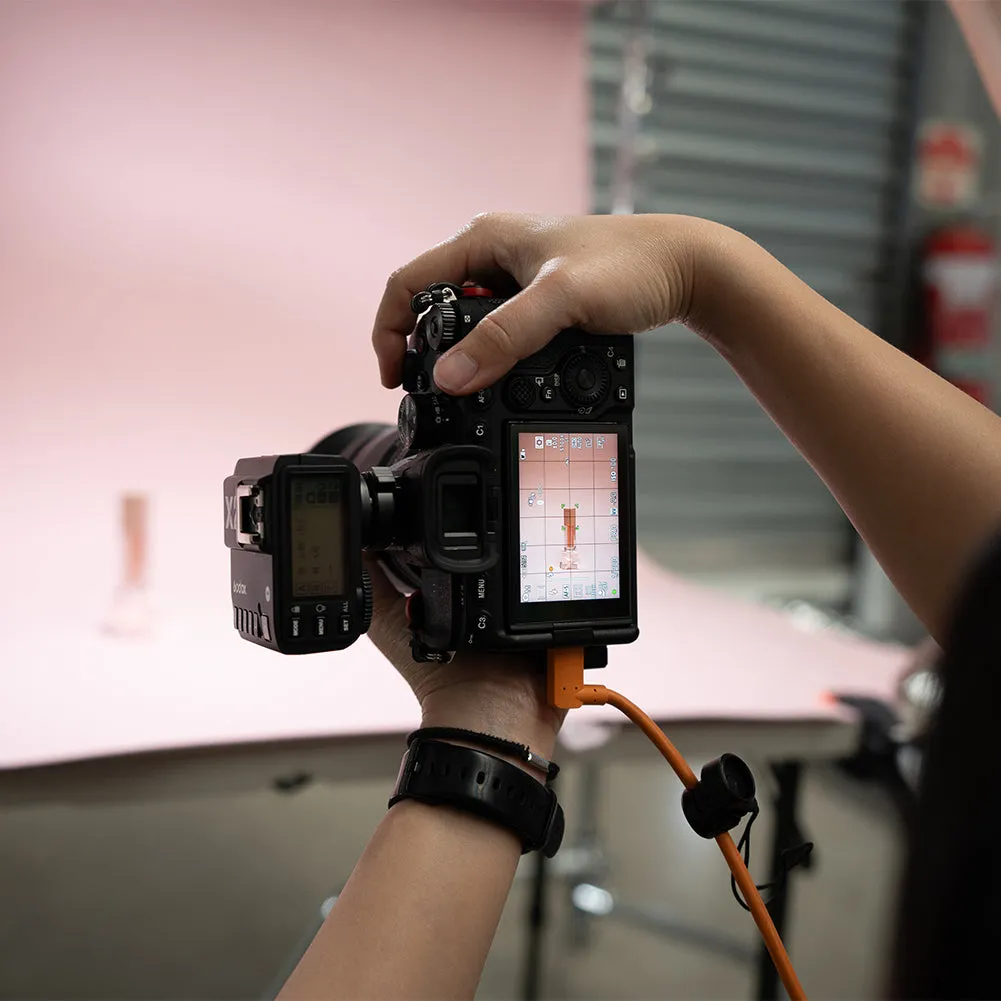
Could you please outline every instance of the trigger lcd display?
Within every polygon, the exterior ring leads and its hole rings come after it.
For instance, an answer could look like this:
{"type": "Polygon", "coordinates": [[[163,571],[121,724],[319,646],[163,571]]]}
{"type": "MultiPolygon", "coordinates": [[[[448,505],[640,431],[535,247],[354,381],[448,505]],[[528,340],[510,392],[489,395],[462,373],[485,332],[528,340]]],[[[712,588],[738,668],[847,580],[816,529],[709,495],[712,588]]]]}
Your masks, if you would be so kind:
{"type": "Polygon", "coordinates": [[[620,567],[619,489],[621,481],[619,438],[613,427],[607,432],[533,427],[514,436],[517,451],[520,539],[520,570],[519,595],[521,603],[611,600],[622,598],[620,567]]]}
{"type": "Polygon", "coordinates": [[[344,535],[342,495],[343,486],[339,477],[296,476],[291,482],[291,551],[292,595],[298,598],[338,595],[344,591],[345,571],[344,535]]]}

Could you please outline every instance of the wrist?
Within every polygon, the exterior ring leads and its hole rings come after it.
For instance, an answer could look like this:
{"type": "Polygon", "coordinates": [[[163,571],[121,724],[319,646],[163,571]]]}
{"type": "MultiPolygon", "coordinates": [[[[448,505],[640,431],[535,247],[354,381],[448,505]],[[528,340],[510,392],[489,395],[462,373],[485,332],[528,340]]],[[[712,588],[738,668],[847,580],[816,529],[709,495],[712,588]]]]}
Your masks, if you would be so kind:
{"type": "Polygon", "coordinates": [[[555,748],[557,734],[564,714],[546,704],[542,678],[527,677],[509,682],[458,682],[427,694],[421,701],[423,727],[451,727],[485,733],[528,746],[535,753],[545,758],[551,758],[555,748]]]}
{"type": "Polygon", "coordinates": [[[710,277],[717,273],[716,260],[719,255],[719,245],[731,231],[726,227],[699,217],[680,215],[633,216],[654,248],[664,274],[668,299],[664,306],[670,311],[660,316],[660,323],[678,322],[691,326],[697,324],[703,302],[712,295],[710,277]]]}
{"type": "Polygon", "coordinates": [[[691,280],[687,311],[681,320],[727,358],[747,347],[747,332],[750,326],[757,296],[778,294],[775,284],[776,275],[768,272],[767,263],[775,261],[761,246],[745,235],[724,225],[699,219],[691,234],[691,280]]]}

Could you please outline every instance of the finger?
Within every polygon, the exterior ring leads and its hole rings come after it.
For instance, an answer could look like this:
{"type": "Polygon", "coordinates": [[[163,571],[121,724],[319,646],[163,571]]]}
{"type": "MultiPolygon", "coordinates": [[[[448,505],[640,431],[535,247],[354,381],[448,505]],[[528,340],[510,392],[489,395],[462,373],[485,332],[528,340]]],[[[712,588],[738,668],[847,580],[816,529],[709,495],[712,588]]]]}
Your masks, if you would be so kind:
{"type": "Polygon", "coordinates": [[[377,312],[372,335],[372,342],[377,355],[383,385],[389,388],[399,386],[406,341],[414,326],[414,315],[410,307],[412,297],[433,282],[450,282],[458,284],[468,279],[483,278],[504,270],[510,240],[511,218],[492,214],[477,217],[454,236],[421,255],[397,271],[390,277],[377,312]]]}
{"type": "Polygon", "coordinates": [[[394,665],[405,664],[409,658],[409,630],[405,609],[405,601],[385,574],[379,561],[374,557],[365,555],[365,563],[369,571],[373,594],[373,615],[368,634],[374,644],[394,665]]]}
{"type": "Polygon", "coordinates": [[[524,290],[486,315],[462,341],[439,359],[434,370],[434,380],[440,388],[451,394],[464,395],[492,384],[512,368],[515,363],[541,349],[560,331],[579,322],[571,305],[573,298],[569,280],[563,271],[554,269],[542,274],[524,290]]]}

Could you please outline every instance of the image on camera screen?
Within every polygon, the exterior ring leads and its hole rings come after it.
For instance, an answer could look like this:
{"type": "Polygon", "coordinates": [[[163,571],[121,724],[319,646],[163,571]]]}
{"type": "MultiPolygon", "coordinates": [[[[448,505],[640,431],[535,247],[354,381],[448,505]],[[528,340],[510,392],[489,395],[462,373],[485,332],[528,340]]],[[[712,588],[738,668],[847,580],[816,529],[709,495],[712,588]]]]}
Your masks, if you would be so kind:
{"type": "Polygon", "coordinates": [[[606,433],[537,429],[517,435],[520,539],[520,603],[613,599],[621,598],[618,502],[619,478],[618,436],[613,429],[606,433]]]}

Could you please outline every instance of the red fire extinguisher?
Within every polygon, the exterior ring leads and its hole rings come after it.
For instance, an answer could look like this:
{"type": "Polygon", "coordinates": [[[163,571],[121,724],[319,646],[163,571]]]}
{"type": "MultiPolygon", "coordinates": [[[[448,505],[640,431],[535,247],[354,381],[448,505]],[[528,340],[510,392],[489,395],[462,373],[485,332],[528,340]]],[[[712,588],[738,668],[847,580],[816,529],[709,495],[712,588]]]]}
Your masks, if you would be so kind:
{"type": "Polygon", "coordinates": [[[999,286],[999,262],[997,250],[990,236],[973,226],[956,225],[941,229],[932,234],[925,243],[922,272],[926,317],[923,361],[945,378],[985,405],[991,406],[991,337],[999,286]]]}

